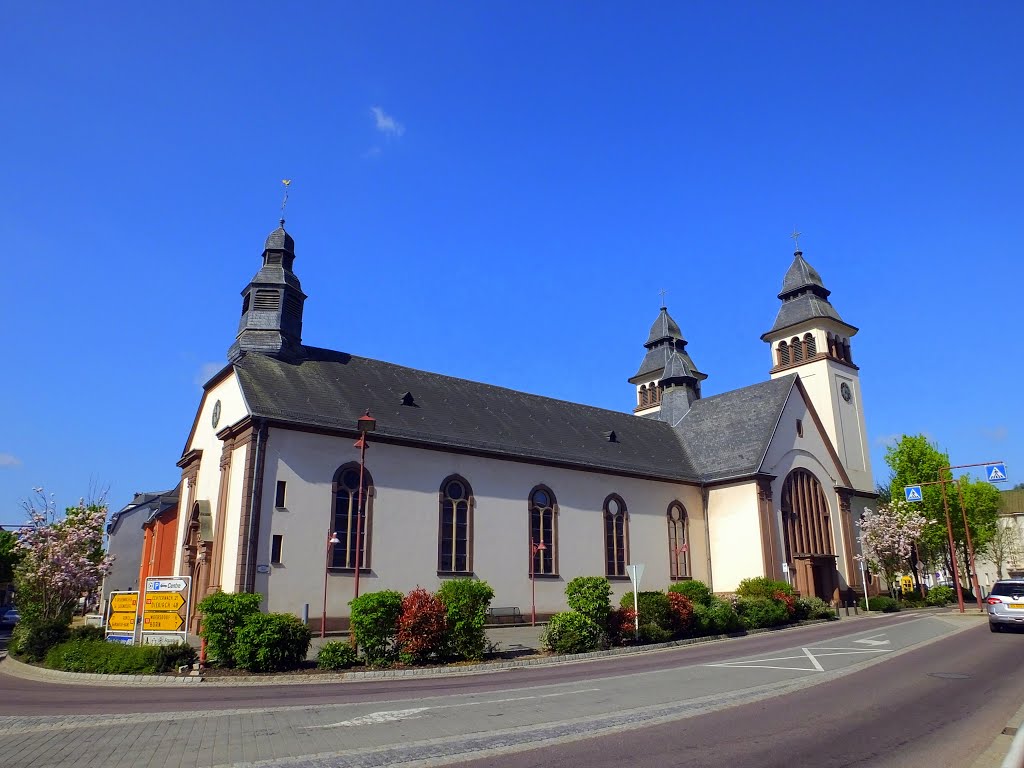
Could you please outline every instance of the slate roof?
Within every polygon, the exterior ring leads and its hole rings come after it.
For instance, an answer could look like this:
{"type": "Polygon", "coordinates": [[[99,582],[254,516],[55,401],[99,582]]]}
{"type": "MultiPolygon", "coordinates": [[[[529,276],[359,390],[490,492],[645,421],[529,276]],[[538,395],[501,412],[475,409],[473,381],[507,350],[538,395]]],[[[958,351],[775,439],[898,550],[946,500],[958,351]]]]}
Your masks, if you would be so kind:
{"type": "Polygon", "coordinates": [[[681,481],[699,481],[678,433],[664,422],[437,374],[329,350],[307,347],[307,358],[290,363],[257,353],[248,353],[234,364],[243,394],[253,416],[331,429],[354,430],[356,420],[368,407],[377,420],[377,436],[447,448],[477,451],[513,459],[550,461],[561,465],[681,481]],[[415,405],[402,405],[404,394],[410,393],[415,405]],[[608,441],[608,432],[615,432],[616,442],[608,441]]]}
{"type": "Polygon", "coordinates": [[[704,482],[708,482],[736,476],[749,475],[758,471],[784,406],[793,388],[798,374],[793,374],[695,401],[678,427],[684,437],[685,449],[691,463],[704,482]]]}
{"type": "Polygon", "coordinates": [[[663,306],[660,310],[659,314],[651,328],[645,346],[651,345],[660,340],[666,339],[681,340],[685,342],[678,325],[667,312],[667,308],[663,306]]]}
{"type": "Polygon", "coordinates": [[[290,253],[294,253],[294,240],[290,234],[285,231],[284,226],[284,219],[281,219],[280,226],[269,234],[265,242],[264,250],[283,250],[290,253]]]}
{"type": "Polygon", "coordinates": [[[823,294],[821,298],[826,298],[831,292],[825,288],[819,273],[804,259],[801,251],[795,251],[794,256],[794,261],[784,277],[783,286],[778,298],[785,299],[787,295],[806,288],[817,288],[819,294],[823,294]]]}
{"type": "Polygon", "coordinates": [[[772,334],[811,319],[826,318],[836,321],[849,329],[851,333],[859,330],[842,320],[835,308],[828,301],[809,292],[783,303],[779,310],[774,324],[770,330],[761,336],[762,340],[767,340],[772,334]]]}
{"type": "MultiPolygon", "coordinates": [[[[120,521],[130,516],[134,512],[144,509],[158,514],[170,505],[176,504],[178,500],[178,487],[169,491],[157,492],[141,492],[134,495],[133,500],[112,515],[105,530],[109,534],[114,534],[120,521]]],[[[146,522],[153,518],[152,514],[147,517],[146,522]]]]}

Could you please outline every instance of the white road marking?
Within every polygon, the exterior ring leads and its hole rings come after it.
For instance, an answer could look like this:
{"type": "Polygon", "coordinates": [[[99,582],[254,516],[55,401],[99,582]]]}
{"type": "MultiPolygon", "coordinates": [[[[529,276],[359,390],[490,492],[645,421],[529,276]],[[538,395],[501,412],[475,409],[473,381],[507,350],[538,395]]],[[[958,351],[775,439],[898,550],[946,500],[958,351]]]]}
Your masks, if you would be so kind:
{"type": "Polygon", "coordinates": [[[808,659],[810,659],[816,670],[820,672],[824,672],[825,671],[815,656],[811,652],[808,648],[803,648],[801,649],[808,659]]]}
{"type": "Polygon", "coordinates": [[[879,640],[875,638],[885,637],[886,633],[884,633],[870,637],[854,641],[852,642],[875,646],[882,645],[890,645],[890,640],[879,640]]]}
{"type": "Polygon", "coordinates": [[[321,725],[307,726],[302,730],[371,725],[402,720],[417,719],[430,710],[435,710],[473,706],[480,706],[518,701],[550,698],[599,691],[599,687],[570,691],[530,696],[514,697],[484,701],[473,701],[454,704],[398,710],[376,712],[343,721],[321,725]]]}

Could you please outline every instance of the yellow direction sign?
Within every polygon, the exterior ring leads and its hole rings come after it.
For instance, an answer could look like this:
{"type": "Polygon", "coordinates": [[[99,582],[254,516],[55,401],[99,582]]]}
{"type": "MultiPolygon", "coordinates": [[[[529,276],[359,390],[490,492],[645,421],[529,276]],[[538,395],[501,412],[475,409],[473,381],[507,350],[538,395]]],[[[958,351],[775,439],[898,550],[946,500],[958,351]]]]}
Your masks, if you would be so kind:
{"type": "Polygon", "coordinates": [[[185,603],[184,597],[179,593],[147,593],[145,600],[144,612],[149,613],[155,611],[178,611],[185,603]]]}
{"type": "Polygon", "coordinates": [[[128,593],[124,594],[116,594],[111,597],[110,606],[112,612],[136,612],[138,603],[138,593],[128,593]]]}
{"type": "Polygon", "coordinates": [[[110,614],[107,627],[111,631],[133,631],[135,627],[136,613],[134,612],[116,612],[110,614]]]}
{"type": "Polygon", "coordinates": [[[179,631],[182,627],[184,623],[182,617],[175,613],[166,612],[168,613],[145,613],[143,619],[143,627],[144,631],[179,631]]]}

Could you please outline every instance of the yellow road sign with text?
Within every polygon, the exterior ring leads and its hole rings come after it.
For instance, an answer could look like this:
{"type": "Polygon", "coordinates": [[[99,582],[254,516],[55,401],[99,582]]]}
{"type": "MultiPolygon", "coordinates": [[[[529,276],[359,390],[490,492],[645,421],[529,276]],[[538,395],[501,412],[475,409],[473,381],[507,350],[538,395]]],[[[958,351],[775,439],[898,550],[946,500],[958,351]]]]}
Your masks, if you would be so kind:
{"type": "Polygon", "coordinates": [[[182,627],[184,622],[181,616],[176,613],[166,612],[145,612],[143,619],[143,631],[179,631],[182,627]]]}
{"type": "Polygon", "coordinates": [[[133,631],[135,627],[136,615],[134,610],[131,612],[115,612],[110,614],[108,622],[107,629],[111,631],[133,631]]]}
{"type": "Polygon", "coordinates": [[[112,612],[122,612],[126,613],[131,612],[133,613],[137,611],[138,601],[138,593],[132,593],[130,594],[116,594],[111,597],[110,606],[112,612]]]}
{"type": "Polygon", "coordinates": [[[178,611],[185,603],[184,597],[179,593],[158,593],[148,593],[145,599],[144,611],[147,613],[155,611],[178,611]]]}

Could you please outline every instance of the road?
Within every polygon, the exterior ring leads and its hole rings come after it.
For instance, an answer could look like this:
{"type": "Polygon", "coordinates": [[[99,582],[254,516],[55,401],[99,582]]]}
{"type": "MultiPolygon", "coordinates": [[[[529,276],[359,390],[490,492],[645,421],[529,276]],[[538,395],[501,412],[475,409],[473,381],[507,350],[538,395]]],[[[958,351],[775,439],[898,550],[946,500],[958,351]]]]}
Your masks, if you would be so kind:
{"type": "Polygon", "coordinates": [[[1024,676],[1007,673],[1020,667],[1024,634],[991,635],[982,623],[931,616],[880,617],[857,623],[841,622],[711,644],[579,664],[564,664],[485,675],[364,683],[242,687],[124,688],[44,684],[0,674],[0,730],[8,768],[59,766],[219,766],[255,762],[304,766],[443,765],[469,759],[482,766],[774,766],[969,766],[1024,701],[1024,676]]]}

